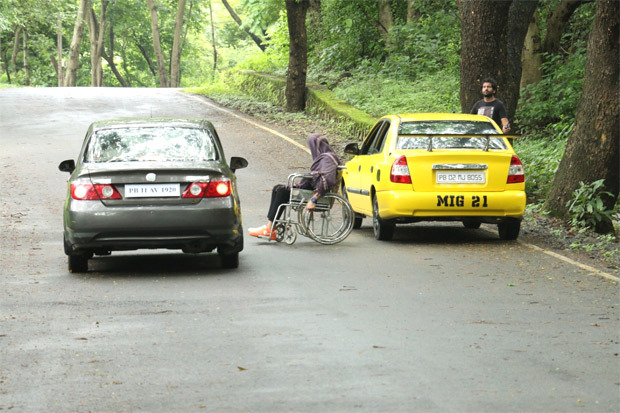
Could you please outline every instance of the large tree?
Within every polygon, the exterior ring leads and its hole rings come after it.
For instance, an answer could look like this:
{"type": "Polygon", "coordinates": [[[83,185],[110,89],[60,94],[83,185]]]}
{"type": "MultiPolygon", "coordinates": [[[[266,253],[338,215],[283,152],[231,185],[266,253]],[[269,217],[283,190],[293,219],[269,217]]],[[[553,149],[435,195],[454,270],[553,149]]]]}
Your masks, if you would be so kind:
{"type": "Polygon", "coordinates": [[[285,0],[289,35],[289,61],[285,93],[286,99],[286,110],[292,112],[303,111],[305,107],[306,89],[306,81],[308,52],[306,26],[306,16],[309,5],[309,0],[285,0]]]}
{"type": "Polygon", "coordinates": [[[184,17],[186,4],[186,0],[178,0],[177,13],[175,21],[173,41],[170,66],[170,87],[179,87],[181,74],[180,66],[182,46],[182,40],[181,35],[184,21],[184,17]]]}
{"type": "MultiPolygon", "coordinates": [[[[590,183],[601,179],[605,180],[605,190],[614,195],[603,199],[604,203],[608,209],[613,208],[620,190],[620,151],[619,64],[619,24],[620,3],[616,0],[600,0],[597,4],[594,24],[588,40],[586,70],[582,96],[579,105],[574,126],[550,191],[547,196],[546,205],[555,216],[566,217],[568,213],[566,204],[572,197],[573,191],[578,187],[580,182],[590,183]]],[[[597,232],[605,233],[613,231],[613,224],[609,221],[603,221],[596,228],[597,232]]]]}
{"type": "Polygon", "coordinates": [[[460,82],[460,99],[462,111],[469,112],[474,103],[481,98],[480,91],[480,81],[486,77],[493,77],[499,84],[498,97],[505,102],[509,118],[513,118],[519,97],[519,89],[521,74],[521,53],[527,29],[538,3],[537,1],[521,0],[499,0],[495,1],[477,0],[458,0],[461,19],[461,36],[462,40],[460,82]]]}
{"type": "Polygon", "coordinates": [[[150,12],[151,18],[152,35],[153,45],[157,63],[157,69],[159,80],[159,87],[169,87],[166,65],[161,44],[161,36],[158,17],[156,0],[147,0],[147,4],[150,12]]]}
{"type": "Polygon", "coordinates": [[[91,86],[95,87],[99,87],[103,86],[103,78],[102,59],[104,52],[104,37],[107,23],[106,20],[106,11],[110,0],[101,0],[101,8],[99,20],[98,20],[94,9],[91,4],[88,22],[90,42],[91,78],[91,86]]]}
{"type": "Polygon", "coordinates": [[[542,45],[542,51],[551,54],[556,53],[560,48],[560,42],[565,29],[571,17],[577,8],[583,4],[591,2],[593,0],[562,0],[558,6],[555,9],[547,21],[547,26],[545,38],[542,45]]]}
{"type": "Polygon", "coordinates": [[[85,19],[89,10],[89,0],[80,0],[78,11],[74,27],[73,37],[71,42],[64,82],[64,86],[76,86],[77,71],[79,64],[79,55],[84,27],[85,19]]]}

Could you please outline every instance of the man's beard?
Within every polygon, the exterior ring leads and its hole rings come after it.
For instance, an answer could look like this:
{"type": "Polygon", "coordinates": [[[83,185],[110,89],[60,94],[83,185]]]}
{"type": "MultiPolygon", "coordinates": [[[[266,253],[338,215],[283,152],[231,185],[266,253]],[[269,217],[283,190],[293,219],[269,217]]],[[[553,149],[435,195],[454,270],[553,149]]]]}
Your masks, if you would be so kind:
{"type": "Polygon", "coordinates": [[[492,92],[483,92],[483,97],[492,97],[496,94],[495,93],[491,91],[492,92]]]}

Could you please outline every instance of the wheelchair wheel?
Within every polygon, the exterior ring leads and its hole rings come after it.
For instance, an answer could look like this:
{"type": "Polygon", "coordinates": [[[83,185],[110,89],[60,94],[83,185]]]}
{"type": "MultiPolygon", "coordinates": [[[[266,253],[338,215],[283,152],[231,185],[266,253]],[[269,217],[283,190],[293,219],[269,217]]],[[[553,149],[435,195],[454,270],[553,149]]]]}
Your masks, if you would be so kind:
{"type": "Polygon", "coordinates": [[[276,232],[276,236],[275,240],[278,242],[284,242],[289,245],[291,245],[296,241],[297,235],[294,225],[287,224],[283,222],[274,225],[274,229],[276,232]]]}
{"type": "Polygon", "coordinates": [[[329,245],[335,244],[344,240],[350,233],[353,227],[354,219],[354,213],[349,203],[342,196],[332,193],[327,193],[319,201],[314,211],[307,211],[304,206],[299,208],[298,213],[298,219],[305,233],[312,239],[322,244],[329,245]]]}

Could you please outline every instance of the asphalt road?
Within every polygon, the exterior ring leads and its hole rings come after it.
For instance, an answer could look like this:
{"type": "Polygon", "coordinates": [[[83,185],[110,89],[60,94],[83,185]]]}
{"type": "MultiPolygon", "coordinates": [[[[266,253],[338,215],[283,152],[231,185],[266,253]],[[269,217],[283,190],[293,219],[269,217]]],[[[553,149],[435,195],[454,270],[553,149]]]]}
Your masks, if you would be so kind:
{"type": "Polygon", "coordinates": [[[222,270],[216,254],[190,255],[165,251],[126,253],[92,259],[88,274],[69,274],[62,246],[62,207],[68,175],[57,171],[59,161],[76,157],[88,125],[95,120],[134,116],[205,117],[215,123],[228,157],[245,156],[251,166],[237,172],[245,227],[263,224],[271,187],[292,172],[309,168],[308,153],[278,136],[176,90],[57,88],[52,89],[0,89],[0,411],[33,412],[192,412],[196,411],[257,412],[403,412],[407,411],[466,412],[620,412],[620,340],[617,284],[517,242],[499,241],[495,230],[468,230],[459,225],[415,224],[398,229],[393,242],[375,242],[369,220],[344,242],[330,248],[301,237],[292,247],[246,237],[238,270],[222,270]]]}

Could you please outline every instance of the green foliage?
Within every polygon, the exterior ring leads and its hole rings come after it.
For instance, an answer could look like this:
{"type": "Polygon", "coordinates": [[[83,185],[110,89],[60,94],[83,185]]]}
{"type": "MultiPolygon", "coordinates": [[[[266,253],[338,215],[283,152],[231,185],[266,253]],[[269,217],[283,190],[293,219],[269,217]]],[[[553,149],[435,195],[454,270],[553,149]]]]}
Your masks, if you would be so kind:
{"type": "Polygon", "coordinates": [[[526,191],[530,200],[533,201],[543,199],[551,186],[567,142],[573,124],[562,121],[558,123],[549,125],[544,129],[534,134],[515,140],[515,149],[524,165],[526,177],[526,191]]]}
{"type": "Polygon", "coordinates": [[[574,54],[566,58],[560,55],[547,56],[547,60],[543,65],[543,79],[538,83],[529,85],[522,89],[516,119],[523,131],[539,129],[550,123],[563,122],[573,122],[582,90],[585,71],[586,52],[584,47],[577,48],[574,54]]]}
{"type": "Polygon", "coordinates": [[[271,25],[267,31],[268,39],[265,43],[267,44],[267,48],[264,53],[255,47],[247,55],[243,56],[236,66],[239,69],[244,69],[284,75],[288,66],[289,43],[287,22],[285,13],[281,13],[279,18],[275,23],[271,25]]]}
{"type": "Polygon", "coordinates": [[[248,27],[252,33],[259,36],[280,19],[281,13],[284,9],[284,0],[242,0],[241,2],[242,8],[247,15],[244,25],[248,27]]]}
{"type": "Polygon", "coordinates": [[[372,69],[352,77],[347,78],[338,85],[334,90],[335,95],[339,98],[368,113],[373,116],[378,117],[391,113],[424,112],[451,112],[460,111],[458,77],[445,72],[438,72],[415,81],[400,80],[381,74],[374,74],[372,69]]]}
{"type": "Polygon", "coordinates": [[[600,179],[589,184],[582,182],[579,183],[580,186],[573,192],[573,199],[569,200],[566,205],[568,209],[570,219],[569,223],[576,227],[582,227],[595,228],[598,223],[612,219],[616,212],[615,210],[611,210],[606,208],[602,199],[603,196],[614,196],[609,192],[603,190],[604,186],[604,179],[600,179]]]}
{"type": "Polygon", "coordinates": [[[388,47],[389,56],[385,60],[390,72],[410,79],[414,79],[440,71],[449,70],[458,75],[459,65],[460,33],[460,24],[457,7],[453,4],[447,8],[435,9],[430,13],[426,13],[420,16],[416,21],[405,24],[397,24],[390,30],[390,41],[388,47]]]}
{"type": "Polygon", "coordinates": [[[354,68],[365,59],[381,58],[385,56],[385,46],[374,23],[378,14],[377,0],[360,0],[352,1],[330,0],[323,0],[321,4],[322,16],[322,27],[319,33],[310,33],[315,39],[321,43],[318,52],[312,55],[313,59],[312,64],[318,67],[320,71],[335,69],[346,70],[354,68]]]}

